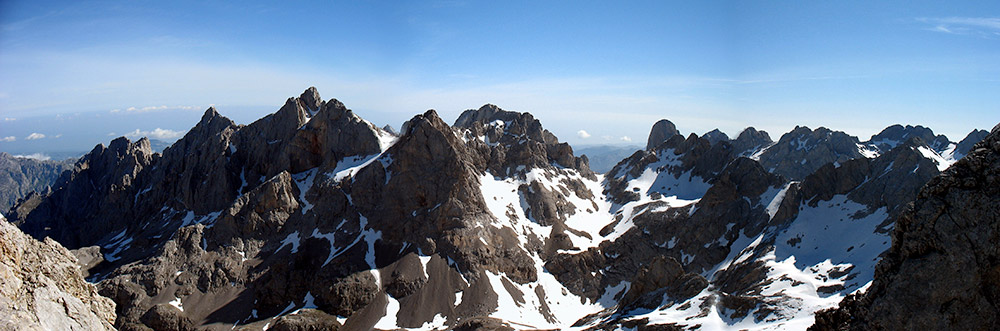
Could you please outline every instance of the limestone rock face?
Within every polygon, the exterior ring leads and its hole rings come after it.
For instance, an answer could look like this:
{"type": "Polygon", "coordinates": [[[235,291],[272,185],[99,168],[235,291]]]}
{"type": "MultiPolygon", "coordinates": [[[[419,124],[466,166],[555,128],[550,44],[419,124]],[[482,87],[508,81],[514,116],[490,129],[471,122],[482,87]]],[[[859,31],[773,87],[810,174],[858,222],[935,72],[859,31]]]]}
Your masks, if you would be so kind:
{"type": "Polygon", "coordinates": [[[680,135],[680,132],[678,131],[673,123],[666,119],[662,119],[653,124],[647,140],[646,150],[651,150],[655,148],[665,141],[676,135],[680,135]]]}
{"type": "Polygon", "coordinates": [[[840,131],[833,131],[821,127],[815,130],[800,126],[792,131],[783,135],[777,142],[759,155],[759,161],[767,170],[794,180],[801,179],[828,163],[843,163],[848,160],[863,157],[859,150],[859,140],[840,131]]]}
{"type": "Polygon", "coordinates": [[[1000,272],[1000,254],[997,244],[1000,240],[1000,147],[1000,126],[996,126],[987,137],[973,147],[969,154],[923,187],[912,206],[902,213],[894,229],[892,246],[877,267],[875,278],[870,288],[862,294],[847,298],[838,309],[819,314],[814,329],[997,329],[1000,325],[1000,272]]]}
{"type": "Polygon", "coordinates": [[[0,310],[0,328],[15,327],[20,330],[114,330],[113,324],[116,318],[114,302],[98,294],[95,286],[85,281],[77,268],[76,259],[69,251],[51,239],[39,241],[25,234],[0,217],[0,310]]]}

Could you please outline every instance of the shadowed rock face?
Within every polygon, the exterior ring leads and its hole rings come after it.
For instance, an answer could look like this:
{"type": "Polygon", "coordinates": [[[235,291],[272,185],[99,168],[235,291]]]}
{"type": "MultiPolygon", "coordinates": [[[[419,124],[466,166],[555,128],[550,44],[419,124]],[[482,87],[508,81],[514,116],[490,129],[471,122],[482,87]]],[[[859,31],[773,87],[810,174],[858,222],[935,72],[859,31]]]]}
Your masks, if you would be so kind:
{"type": "Polygon", "coordinates": [[[35,195],[13,208],[9,218],[25,232],[37,238],[51,237],[65,246],[72,249],[91,245],[111,230],[124,226],[123,213],[127,214],[134,204],[134,185],[140,172],[151,164],[159,156],[152,153],[148,139],[144,138],[134,143],[122,137],[112,141],[109,146],[99,145],[75,164],[73,170],[65,175],[54,185],[55,190],[46,196],[35,195]]]}
{"type": "Polygon", "coordinates": [[[987,137],[973,147],[968,155],[931,181],[922,189],[910,208],[903,212],[896,224],[891,247],[877,267],[874,282],[865,293],[845,299],[838,309],[818,313],[815,330],[842,329],[1000,329],[1000,262],[1000,252],[997,245],[1000,239],[1000,126],[996,126],[987,137]]]}
{"type": "Polygon", "coordinates": [[[954,154],[954,158],[958,159],[967,155],[968,155],[974,145],[985,138],[989,133],[988,131],[984,130],[973,130],[964,138],[957,144],[954,154]]]}
{"type": "Polygon", "coordinates": [[[0,308],[0,322],[4,329],[12,327],[27,330],[35,329],[62,330],[113,330],[112,324],[116,318],[114,302],[97,294],[95,286],[85,281],[78,269],[75,257],[66,249],[51,239],[39,241],[26,235],[0,216],[0,308]]]}
{"type": "Polygon", "coordinates": [[[908,125],[904,126],[896,124],[883,129],[880,133],[872,136],[868,143],[883,152],[887,152],[892,149],[912,138],[918,138],[924,141],[932,149],[940,153],[944,151],[951,143],[945,135],[935,135],[931,129],[919,125],[915,126],[908,125]]]}
{"type": "Polygon", "coordinates": [[[646,150],[650,150],[655,148],[672,137],[680,134],[673,123],[665,119],[661,119],[655,123],[651,129],[647,142],[646,150]]]}
{"type": "Polygon", "coordinates": [[[71,169],[75,160],[69,159],[60,161],[50,160],[39,160],[13,156],[5,152],[0,152],[0,211],[6,213],[19,199],[24,198],[32,192],[45,192],[51,185],[55,183],[64,171],[71,169]]]}
{"type": "Polygon", "coordinates": [[[718,129],[713,130],[703,134],[701,138],[708,140],[711,144],[715,144],[722,141],[730,141],[729,137],[718,129]]]}

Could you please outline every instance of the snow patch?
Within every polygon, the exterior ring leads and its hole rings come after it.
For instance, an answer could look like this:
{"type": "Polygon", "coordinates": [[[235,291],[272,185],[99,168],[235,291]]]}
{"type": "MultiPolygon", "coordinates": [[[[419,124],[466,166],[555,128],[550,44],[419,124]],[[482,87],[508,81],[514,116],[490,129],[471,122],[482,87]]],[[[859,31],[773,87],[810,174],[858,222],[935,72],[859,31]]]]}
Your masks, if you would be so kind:
{"type": "Polygon", "coordinates": [[[301,242],[298,230],[285,237],[281,242],[281,246],[274,251],[279,251],[283,248],[288,245],[292,245],[291,253],[293,254],[298,252],[298,248],[301,242]]]}

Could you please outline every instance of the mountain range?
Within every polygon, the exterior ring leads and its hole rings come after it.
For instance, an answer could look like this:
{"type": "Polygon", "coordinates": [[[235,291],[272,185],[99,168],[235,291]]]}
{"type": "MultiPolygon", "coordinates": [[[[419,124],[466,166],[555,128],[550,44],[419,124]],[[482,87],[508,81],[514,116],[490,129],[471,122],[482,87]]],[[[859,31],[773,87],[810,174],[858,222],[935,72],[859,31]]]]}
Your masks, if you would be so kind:
{"type": "MultiPolygon", "coordinates": [[[[98,295],[83,298],[79,324],[131,330],[245,329],[420,329],[593,329],[849,329],[938,327],[987,328],[998,327],[998,226],[996,173],[1000,167],[1000,128],[976,130],[957,143],[924,127],[893,125],[865,141],[833,129],[798,127],[773,141],[768,133],[748,127],[733,140],[719,131],[682,136],[668,119],[654,123],[645,149],[633,151],[604,173],[593,171],[589,160],[548,131],[529,113],[511,112],[490,104],[463,112],[450,126],[431,109],[410,119],[397,132],[367,122],[336,99],[323,100],[312,87],[274,112],[248,125],[238,125],[210,108],[185,136],[157,154],[148,139],[116,139],[85,154],[45,192],[24,197],[4,215],[21,231],[42,241],[64,260],[68,249],[79,260],[81,281],[59,287],[70,294],[95,293],[114,301],[113,314],[98,295]]],[[[0,302],[34,311],[16,321],[40,323],[57,311],[42,308],[53,299],[36,297],[34,303],[0,302]]],[[[40,271],[24,267],[9,279],[28,279],[40,271]]]]}

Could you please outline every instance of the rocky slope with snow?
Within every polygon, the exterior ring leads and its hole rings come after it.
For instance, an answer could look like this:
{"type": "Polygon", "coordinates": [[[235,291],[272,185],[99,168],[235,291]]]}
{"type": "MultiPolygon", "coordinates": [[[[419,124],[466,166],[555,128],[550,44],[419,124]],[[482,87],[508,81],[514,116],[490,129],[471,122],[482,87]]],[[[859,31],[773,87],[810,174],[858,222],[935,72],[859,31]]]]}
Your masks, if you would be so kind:
{"type": "Polygon", "coordinates": [[[814,328],[818,330],[842,329],[861,330],[884,329],[939,329],[985,330],[1000,328],[1000,252],[998,245],[1000,238],[1000,125],[986,137],[972,147],[969,154],[929,182],[920,192],[913,204],[904,211],[896,223],[891,246],[877,266],[873,283],[867,291],[844,300],[838,309],[821,313],[814,328]]]}
{"type": "Polygon", "coordinates": [[[647,150],[636,151],[604,175],[592,172],[588,161],[548,131],[531,114],[507,111],[492,104],[466,111],[450,126],[433,109],[413,117],[396,133],[367,122],[334,98],[324,101],[312,87],[273,113],[248,125],[237,125],[210,108],[187,134],[161,153],[153,153],[148,140],[117,139],[88,153],[49,193],[21,202],[10,215],[12,221],[34,237],[50,237],[71,248],[100,247],[99,263],[85,268],[101,293],[117,302],[116,327],[127,330],[230,329],[294,329],[308,326],[329,329],[610,329],[642,326],[724,328],[803,328],[813,322],[813,312],[831,307],[872,281],[875,263],[888,247],[896,217],[922,185],[953,161],[917,135],[884,150],[827,129],[798,128],[774,144],[766,133],[749,128],[732,140],[720,132],[684,137],[666,119],[654,125],[647,150]]]}

